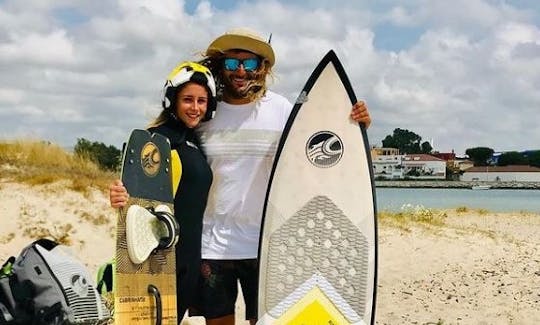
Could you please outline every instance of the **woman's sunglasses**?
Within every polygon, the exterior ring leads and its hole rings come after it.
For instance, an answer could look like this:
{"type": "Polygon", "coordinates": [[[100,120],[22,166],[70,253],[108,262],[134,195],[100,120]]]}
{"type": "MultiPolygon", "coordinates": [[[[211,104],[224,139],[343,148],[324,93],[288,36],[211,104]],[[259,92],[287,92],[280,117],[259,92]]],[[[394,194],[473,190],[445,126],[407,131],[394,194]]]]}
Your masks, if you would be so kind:
{"type": "Polygon", "coordinates": [[[236,58],[225,58],[224,61],[224,68],[229,71],[235,71],[242,65],[245,71],[248,72],[252,72],[258,69],[260,62],[261,61],[257,58],[250,58],[241,60],[236,58]]]}

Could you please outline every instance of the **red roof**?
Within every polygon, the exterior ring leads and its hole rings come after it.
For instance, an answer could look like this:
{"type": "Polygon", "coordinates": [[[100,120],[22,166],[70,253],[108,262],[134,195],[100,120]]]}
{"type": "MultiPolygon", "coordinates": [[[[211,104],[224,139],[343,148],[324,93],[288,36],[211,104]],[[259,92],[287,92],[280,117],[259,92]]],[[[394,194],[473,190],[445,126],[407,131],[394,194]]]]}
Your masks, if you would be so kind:
{"type": "Polygon", "coordinates": [[[437,153],[431,155],[433,156],[447,161],[450,160],[455,160],[456,158],[456,156],[454,152],[450,152],[452,153],[437,153]]]}

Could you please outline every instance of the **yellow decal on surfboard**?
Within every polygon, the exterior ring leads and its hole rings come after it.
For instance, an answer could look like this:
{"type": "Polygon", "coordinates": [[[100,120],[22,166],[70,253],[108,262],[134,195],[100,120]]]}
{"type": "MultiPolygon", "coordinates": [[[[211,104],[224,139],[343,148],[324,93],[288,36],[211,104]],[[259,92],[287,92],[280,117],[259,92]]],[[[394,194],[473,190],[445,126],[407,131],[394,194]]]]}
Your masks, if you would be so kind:
{"type": "Polygon", "coordinates": [[[336,307],[318,287],[314,287],[301,299],[288,310],[277,320],[275,324],[304,325],[335,325],[350,324],[336,307]]]}

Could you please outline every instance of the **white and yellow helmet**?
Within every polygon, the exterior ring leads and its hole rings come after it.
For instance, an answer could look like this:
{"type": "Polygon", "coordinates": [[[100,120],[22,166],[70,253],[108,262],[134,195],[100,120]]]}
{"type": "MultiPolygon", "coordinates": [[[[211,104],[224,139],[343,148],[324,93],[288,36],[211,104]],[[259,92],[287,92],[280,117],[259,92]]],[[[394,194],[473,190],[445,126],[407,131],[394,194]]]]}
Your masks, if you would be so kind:
{"type": "Polygon", "coordinates": [[[217,104],[216,95],[216,88],[214,79],[212,74],[208,68],[198,63],[188,61],[186,62],[182,62],[171,71],[168,76],[162,92],[162,105],[165,110],[169,110],[172,106],[173,108],[176,101],[176,94],[182,86],[188,82],[194,82],[203,86],[205,86],[209,94],[207,109],[203,122],[213,118],[217,104]]]}

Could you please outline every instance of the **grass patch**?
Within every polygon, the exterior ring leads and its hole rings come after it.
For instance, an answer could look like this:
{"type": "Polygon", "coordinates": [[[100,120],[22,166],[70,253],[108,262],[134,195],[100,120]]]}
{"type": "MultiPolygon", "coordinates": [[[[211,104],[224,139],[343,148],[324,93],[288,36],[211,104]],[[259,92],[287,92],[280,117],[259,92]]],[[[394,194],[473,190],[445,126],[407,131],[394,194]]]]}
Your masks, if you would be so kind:
{"type": "Polygon", "coordinates": [[[469,212],[474,212],[479,215],[486,215],[490,213],[490,211],[486,209],[481,208],[477,209],[471,209],[466,206],[460,206],[454,209],[459,214],[461,214],[469,212]]]}
{"type": "Polygon", "coordinates": [[[469,208],[465,206],[462,206],[458,207],[454,210],[458,213],[465,213],[469,211],[469,208]]]}
{"type": "Polygon", "coordinates": [[[489,212],[489,210],[485,209],[477,209],[477,214],[480,215],[487,215],[489,212]]]}
{"type": "Polygon", "coordinates": [[[24,229],[23,234],[33,240],[44,238],[48,238],[60,244],[68,246],[72,246],[72,240],[71,236],[74,231],[73,225],[69,224],[56,225],[52,227],[43,225],[37,225],[24,229]]]}
{"type": "Polygon", "coordinates": [[[421,226],[427,228],[441,227],[441,226],[445,225],[446,213],[436,210],[430,209],[420,206],[404,205],[399,212],[393,212],[383,211],[378,213],[378,221],[383,225],[395,227],[407,232],[411,231],[411,226],[421,226]]]}
{"type": "Polygon", "coordinates": [[[10,233],[2,236],[0,236],[0,244],[6,244],[8,243],[15,238],[15,234],[14,233],[10,233]]]}
{"type": "Polygon", "coordinates": [[[91,223],[96,226],[108,224],[110,221],[110,217],[108,217],[102,214],[96,215],[92,215],[87,212],[82,212],[81,215],[81,219],[86,220],[86,221],[91,223]]]}
{"type": "Polygon", "coordinates": [[[20,211],[19,219],[19,226],[22,231],[22,235],[29,238],[33,241],[42,238],[48,238],[59,243],[67,246],[71,246],[73,242],[71,236],[76,233],[75,227],[70,223],[65,223],[61,224],[59,223],[52,225],[48,224],[46,220],[46,216],[38,216],[36,212],[23,205],[20,211]]]}
{"type": "Polygon", "coordinates": [[[115,173],[102,170],[93,162],[86,158],[78,156],[68,152],[56,145],[41,141],[19,140],[12,142],[0,142],[0,168],[2,171],[2,177],[9,178],[14,181],[31,185],[41,185],[54,183],[60,181],[67,180],[67,188],[85,194],[92,188],[96,188],[103,191],[107,190],[109,185],[113,179],[118,177],[115,173]]]}

